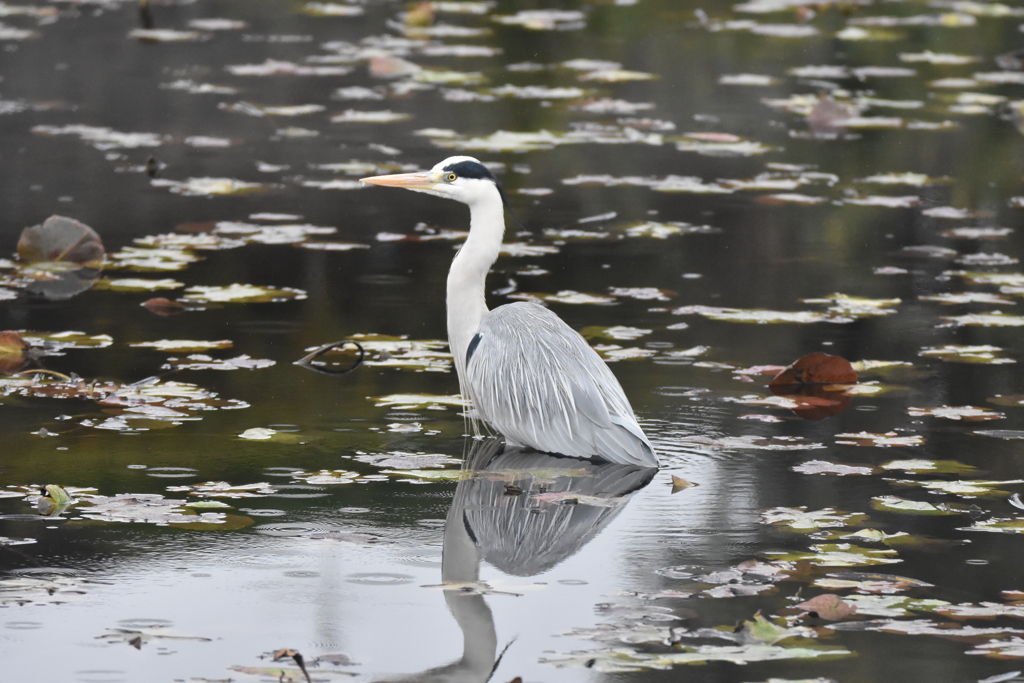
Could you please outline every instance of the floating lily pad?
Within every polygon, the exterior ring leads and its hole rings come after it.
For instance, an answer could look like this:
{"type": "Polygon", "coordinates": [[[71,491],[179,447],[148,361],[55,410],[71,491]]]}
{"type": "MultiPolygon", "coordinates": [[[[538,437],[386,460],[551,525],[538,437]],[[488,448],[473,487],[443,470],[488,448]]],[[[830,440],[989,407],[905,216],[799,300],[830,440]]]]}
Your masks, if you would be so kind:
{"type": "Polygon", "coordinates": [[[925,441],[924,437],[917,435],[900,436],[897,432],[877,433],[860,432],[858,433],[844,433],[836,434],[837,444],[878,447],[909,446],[916,446],[923,445],[925,441]]]}
{"type": "Polygon", "coordinates": [[[232,347],[234,343],[230,340],[208,341],[184,340],[158,340],[160,341],[131,343],[129,346],[141,348],[151,348],[155,350],[173,352],[181,352],[200,351],[212,349],[223,349],[232,347]]]}
{"type": "Polygon", "coordinates": [[[860,475],[869,475],[875,473],[875,468],[868,466],[857,466],[817,460],[813,460],[795,465],[790,469],[805,474],[817,474],[841,476],[860,475]]]}
{"type": "Polygon", "coordinates": [[[890,549],[871,549],[847,543],[831,543],[811,546],[811,551],[769,551],[762,554],[775,559],[799,562],[808,562],[813,565],[820,566],[861,566],[898,563],[903,561],[898,557],[896,552],[890,549]]]}
{"type": "Polygon", "coordinates": [[[938,407],[911,407],[907,409],[907,413],[912,416],[930,416],[953,420],[980,421],[1004,419],[1006,415],[989,409],[971,406],[940,406],[938,407]]]}
{"type": "Polygon", "coordinates": [[[959,528],[959,530],[966,531],[980,531],[996,533],[1024,533],[1024,519],[1018,518],[991,518],[989,519],[976,521],[972,526],[959,528]]]}
{"type": "Polygon", "coordinates": [[[947,321],[946,326],[953,326],[957,327],[964,326],[1001,327],[1017,327],[1024,326],[1024,316],[1018,316],[1006,315],[999,311],[995,311],[987,314],[968,314],[961,316],[943,316],[942,319],[947,321]]]}
{"type": "Polygon", "coordinates": [[[967,508],[944,503],[934,504],[922,501],[909,500],[896,496],[884,495],[871,498],[872,507],[878,510],[892,512],[940,516],[967,513],[967,508]]]}
{"type": "Polygon", "coordinates": [[[267,185],[220,177],[199,177],[178,181],[161,178],[154,178],[149,182],[156,187],[166,187],[173,193],[188,196],[204,196],[245,194],[264,191],[270,188],[267,185]]]}
{"type": "Polygon", "coordinates": [[[800,508],[774,508],[762,511],[758,522],[783,527],[788,530],[802,533],[827,528],[839,528],[859,525],[866,521],[867,515],[860,513],[847,513],[830,508],[814,511],[807,511],[805,506],[800,508]]]}
{"type": "Polygon", "coordinates": [[[397,410],[409,410],[434,406],[449,406],[465,407],[465,401],[461,396],[453,395],[404,394],[394,394],[375,398],[376,407],[386,407],[397,410]]]}
{"type": "MultiPolygon", "coordinates": [[[[190,495],[202,498],[228,498],[233,499],[263,497],[276,493],[272,485],[264,482],[240,485],[233,485],[224,481],[217,481],[190,485],[174,486],[168,486],[167,490],[171,492],[186,492],[190,495]]],[[[188,502],[189,507],[195,507],[195,503],[188,502]]]]}
{"type": "Polygon", "coordinates": [[[974,466],[964,464],[956,461],[946,460],[908,459],[910,460],[895,460],[884,463],[880,466],[883,470],[897,470],[916,473],[928,473],[957,474],[976,470],[974,466]]]}
{"type": "Polygon", "coordinates": [[[291,288],[284,288],[276,289],[244,284],[234,284],[223,287],[213,286],[194,286],[185,290],[184,298],[192,301],[208,303],[229,303],[276,302],[306,298],[306,293],[302,290],[291,288]]]}
{"type": "Polygon", "coordinates": [[[999,347],[988,345],[964,346],[960,345],[947,345],[940,347],[926,347],[920,351],[918,355],[936,357],[943,361],[980,364],[1014,364],[1016,360],[1003,356],[1003,349],[999,347]]]}

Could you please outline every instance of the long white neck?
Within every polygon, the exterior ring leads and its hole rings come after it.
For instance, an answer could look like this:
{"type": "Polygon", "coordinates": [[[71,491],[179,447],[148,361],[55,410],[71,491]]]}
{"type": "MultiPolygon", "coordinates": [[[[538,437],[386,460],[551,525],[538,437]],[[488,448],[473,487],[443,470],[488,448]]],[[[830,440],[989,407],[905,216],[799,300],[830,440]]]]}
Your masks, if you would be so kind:
{"type": "Polygon", "coordinates": [[[467,349],[472,338],[477,332],[483,317],[488,311],[485,299],[486,275],[498,256],[504,233],[504,213],[500,195],[496,187],[492,192],[479,201],[470,205],[470,235],[453,260],[447,279],[447,319],[449,342],[464,398],[467,398],[464,381],[467,349]]]}

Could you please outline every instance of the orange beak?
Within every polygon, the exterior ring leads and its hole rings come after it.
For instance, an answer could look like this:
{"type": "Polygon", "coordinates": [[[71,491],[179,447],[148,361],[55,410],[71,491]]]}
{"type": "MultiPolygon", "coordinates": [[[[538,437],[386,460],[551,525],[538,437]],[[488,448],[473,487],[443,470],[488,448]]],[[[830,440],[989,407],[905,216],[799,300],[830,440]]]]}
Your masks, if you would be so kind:
{"type": "Polygon", "coordinates": [[[416,172],[414,173],[409,173],[369,177],[361,179],[361,182],[374,185],[397,187],[416,190],[429,189],[433,188],[439,181],[431,172],[416,172]]]}

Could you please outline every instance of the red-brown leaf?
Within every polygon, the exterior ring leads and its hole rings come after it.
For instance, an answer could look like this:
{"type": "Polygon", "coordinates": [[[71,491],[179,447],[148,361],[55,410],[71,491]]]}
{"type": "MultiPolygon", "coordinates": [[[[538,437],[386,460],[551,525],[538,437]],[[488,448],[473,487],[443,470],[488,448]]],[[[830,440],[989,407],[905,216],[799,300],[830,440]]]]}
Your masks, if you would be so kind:
{"type": "Polygon", "coordinates": [[[768,387],[773,388],[788,385],[819,384],[851,384],[857,382],[857,374],[850,362],[841,357],[822,353],[814,353],[802,357],[774,377],[768,387]]]}
{"type": "Polygon", "coordinates": [[[856,612],[856,607],[843,601],[840,596],[833,594],[821,594],[811,599],[796,605],[796,607],[815,614],[820,618],[831,621],[837,621],[845,618],[856,612]]]}

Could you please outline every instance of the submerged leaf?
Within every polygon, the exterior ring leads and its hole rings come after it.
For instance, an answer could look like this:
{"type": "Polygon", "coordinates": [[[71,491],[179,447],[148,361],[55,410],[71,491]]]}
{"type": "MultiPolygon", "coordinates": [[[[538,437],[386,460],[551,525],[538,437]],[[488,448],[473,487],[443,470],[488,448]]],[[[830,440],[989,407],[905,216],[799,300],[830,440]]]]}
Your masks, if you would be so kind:
{"type": "Polygon", "coordinates": [[[40,225],[33,226],[22,231],[17,247],[18,257],[22,262],[65,262],[83,264],[97,264],[103,260],[105,251],[101,238],[92,228],[74,219],[55,215],[50,217],[40,225]]]}

